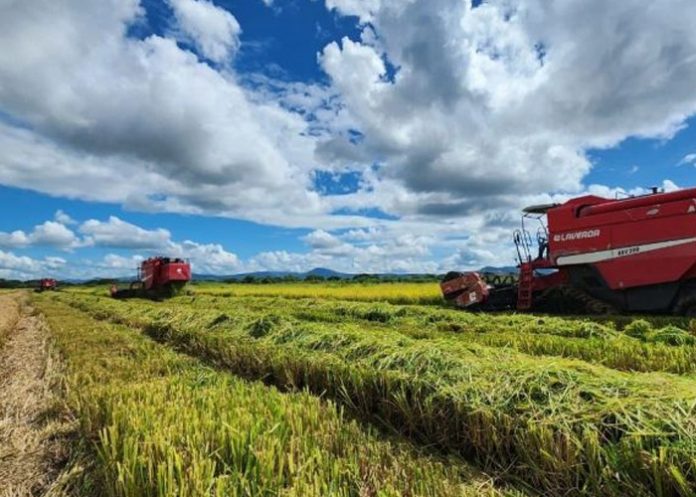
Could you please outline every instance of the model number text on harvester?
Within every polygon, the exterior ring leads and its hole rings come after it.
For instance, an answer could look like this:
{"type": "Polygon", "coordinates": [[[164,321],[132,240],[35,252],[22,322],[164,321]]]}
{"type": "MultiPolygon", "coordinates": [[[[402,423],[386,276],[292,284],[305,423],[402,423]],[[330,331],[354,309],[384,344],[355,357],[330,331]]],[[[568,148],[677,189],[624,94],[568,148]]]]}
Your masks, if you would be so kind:
{"type": "Polygon", "coordinates": [[[558,234],[553,237],[554,242],[559,242],[584,239],[595,238],[600,236],[601,230],[598,229],[588,230],[558,234]]]}

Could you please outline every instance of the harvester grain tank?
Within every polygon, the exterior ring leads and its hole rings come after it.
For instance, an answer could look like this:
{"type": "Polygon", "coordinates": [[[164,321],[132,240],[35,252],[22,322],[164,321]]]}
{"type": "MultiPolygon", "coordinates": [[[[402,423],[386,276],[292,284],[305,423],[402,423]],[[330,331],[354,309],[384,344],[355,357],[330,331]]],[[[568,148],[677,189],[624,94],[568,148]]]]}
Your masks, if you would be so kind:
{"type": "Polygon", "coordinates": [[[138,278],[130,284],[128,289],[119,289],[114,285],[111,289],[111,296],[115,298],[123,298],[140,297],[158,299],[176,296],[191,279],[191,268],[189,262],[179,258],[160,257],[148,258],[142,262],[138,270],[138,278]]]}
{"type": "Polygon", "coordinates": [[[519,263],[517,281],[507,285],[489,285],[476,273],[449,272],[440,284],[444,297],[459,307],[484,310],[553,310],[557,307],[581,306],[586,312],[640,312],[671,313],[696,316],[696,187],[667,193],[653,189],[651,194],[619,199],[610,199],[589,195],[572,199],[564,203],[533,206],[524,209],[521,228],[513,235],[519,263]],[[535,240],[530,233],[529,223],[537,224],[535,240]]]}

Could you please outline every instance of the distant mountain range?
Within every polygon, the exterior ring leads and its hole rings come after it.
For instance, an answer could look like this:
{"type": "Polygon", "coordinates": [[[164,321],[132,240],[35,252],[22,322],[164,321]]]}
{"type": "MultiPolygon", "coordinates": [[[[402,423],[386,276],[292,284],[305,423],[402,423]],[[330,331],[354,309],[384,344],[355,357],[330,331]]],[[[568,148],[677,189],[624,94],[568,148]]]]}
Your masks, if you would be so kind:
{"type": "MultiPolygon", "coordinates": [[[[347,279],[354,279],[358,274],[343,273],[326,268],[315,268],[306,272],[276,271],[263,271],[233,274],[229,275],[201,274],[194,273],[192,277],[194,281],[208,281],[212,282],[233,281],[241,281],[248,277],[258,280],[265,278],[274,278],[291,277],[300,280],[316,277],[326,279],[330,278],[347,279]]],[[[118,277],[114,278],[86,279],[65,279],[60,281],[64,283],[79,284],[89,282],[93,283],[97,282],[106,284],[115,281],[122,283],[132,281],[133,277],[118,277]]],[[[503,275],[517,273],[517,268],[513,266],[496,267],[487,266],[480,269],[479,272],[503,275]]],[[[405,278],[415,278],[429,276],[421,273],[378,273],[364,275],[386,278],[392,277],[405,278]]],[[[0,287],[6,287],[8,283],[23,284],[34,283],[38,280],[24,281],[13,281],[0,279],[0,287]]]]}
{"type": "Polygon", "coordinates": [[[198,281],[217,281],[240,280],[250,277],[257,279],[268,278],[272,278],[293,277],[299,279],[305,279],[312,277],[330,278],[349,279],[353,278],[355,274],[344,273],[325,268],[315,268],[309,271],[305,272],[277,271],[262,271],[227,275],[193,274],[193,280],[198,281]]]}
{"type": "Polygon", "coordinates": [[[479,270],[480,273],[488,273],[501,275],[506,274],[517,274],[519,269],[515,266],[504,266],[500,267],[486,266],[479,270]]]}
{"type": "MultiPolygon", "coordinates": [[[[234,274],[230,275],[193,274],[193,281],[239,281],[250,277],[256,279],[291,277],[302,280],[313,277],[347,279],[353,279],[358,274],[344,273],[325,268],[315,268],[306,272],[274,271],[264,271],[234,274]]],[[[479,272],[483,273],[502,274],[517,274],[517,268],[513,266],[495,267],[491,266],[487,266],[480,269],[479,272]]],[[[407,278],[411,277],[415,278],[425,276],[421,273],[376,273],[369,276],[384,277],[396,277],[407,278]]]]}

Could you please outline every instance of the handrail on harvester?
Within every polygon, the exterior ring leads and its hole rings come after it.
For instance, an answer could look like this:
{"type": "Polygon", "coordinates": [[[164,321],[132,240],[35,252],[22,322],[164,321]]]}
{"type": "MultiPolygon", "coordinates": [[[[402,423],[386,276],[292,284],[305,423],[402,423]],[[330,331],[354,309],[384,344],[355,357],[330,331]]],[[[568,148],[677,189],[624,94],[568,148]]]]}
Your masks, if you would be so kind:
{"type": "Polygon", "coordinates": [[[653,193],[646,195],[624,199],[617,199],[586,206],[579,209],[578,213],[578,217],[583,217],[620,211],[636,208],[679,201],[691,198],[696,199],[696,188],[680,190],[667,193],[653,193]]]}

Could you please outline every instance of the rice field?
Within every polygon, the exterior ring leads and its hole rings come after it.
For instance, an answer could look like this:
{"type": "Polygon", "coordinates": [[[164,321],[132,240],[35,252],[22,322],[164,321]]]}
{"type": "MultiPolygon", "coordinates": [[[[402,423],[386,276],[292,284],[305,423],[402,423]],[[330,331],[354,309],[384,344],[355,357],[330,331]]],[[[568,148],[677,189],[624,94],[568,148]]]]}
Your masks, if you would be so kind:
{"type": "Polygon", "coordinates": [[[285,393],[261,383],[245,381],[156,343],[132,328],[93,319],[86,314],[43,295],[34,302],[47,319],[58,349],[67,363],[68,402],[80,420],[82,440],[96,461],[81,483],[81,494],[119,496],[318,496],[523,496],[518,490],[496,488],[491,479],[455,456],[429,455],[395,437],[389,437],[346,416],[340,406],[307,393],[285,393]]]}
{"type": "Polygon", "coordinates": [[[197,295],[204,295],[228,297],[254,296],[258,297],[271,296],[280,296],[288,298],[310,298],[340,300],[359,301],[388,302],[396,304],[419,304],[424,305],[441,303],[441,295],[438,283],[433,282],[421,283],[364,283],[342,282],[323,282],[321,283],[275,283],[265,284],[243,283],[229,283],[225,284],[203,283],[192,285],[190,291],[197,295]]]}
{"type": "Polygon", "coordinates": [[[111,495],[525,495],[696,496],[696,323],[684,319],[616,317],[600,319],[503,314],[487,315],[466,313],[430,303],[418,305],[417,289],[401,284],[365,285],[370,290],[342,297],[349,285],[238,285],[193,289],[193,293],[160,303],[143,300],[114,301],[99,291],[67,291],[33,297],[45,314],[72,369],[71,401],[98,456],[100,480],[111,495]],[[251,293],[233,293],[244,287],[251,293]]]}

